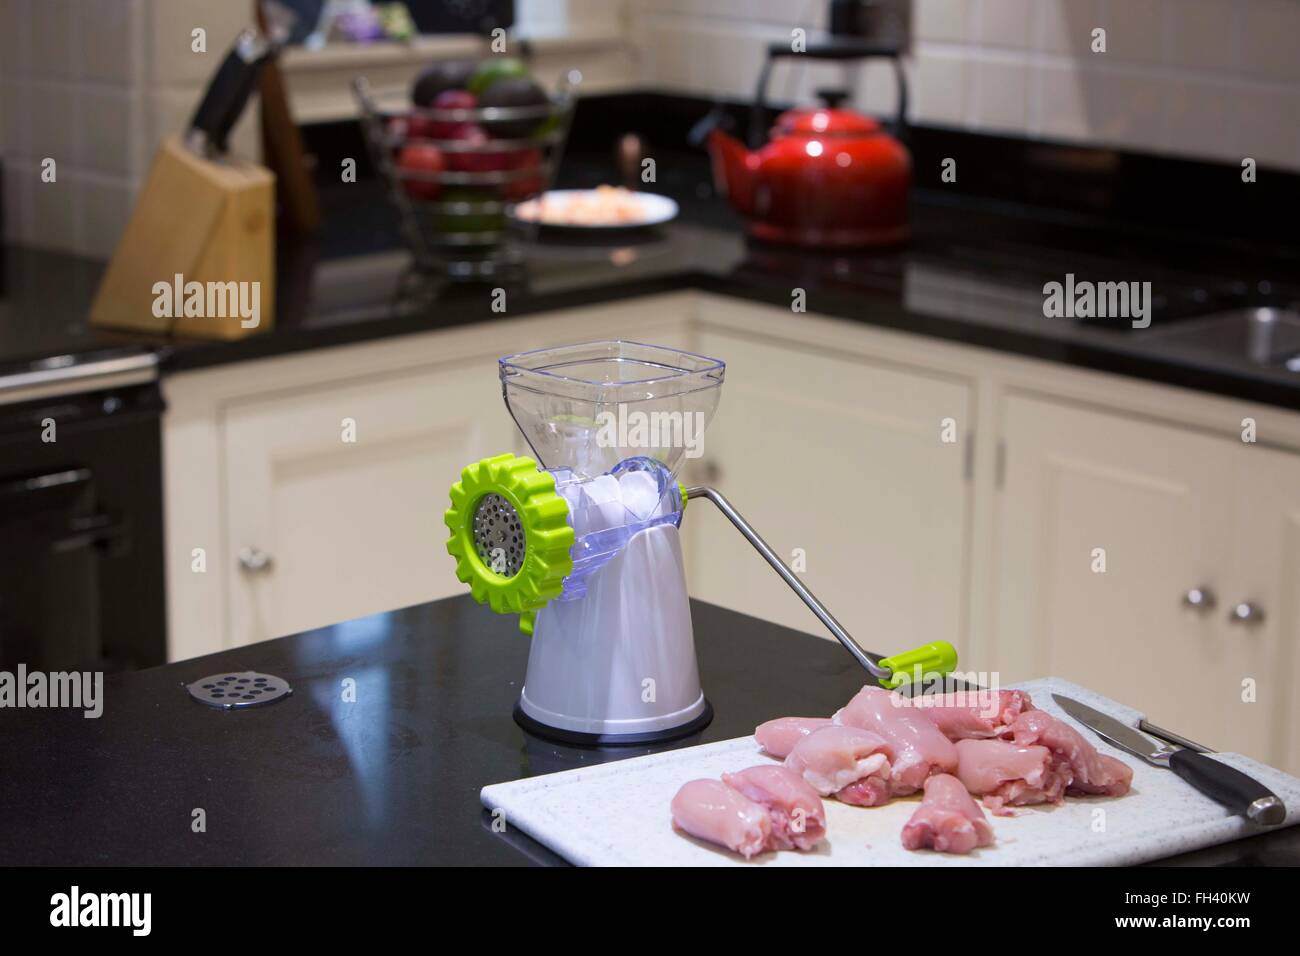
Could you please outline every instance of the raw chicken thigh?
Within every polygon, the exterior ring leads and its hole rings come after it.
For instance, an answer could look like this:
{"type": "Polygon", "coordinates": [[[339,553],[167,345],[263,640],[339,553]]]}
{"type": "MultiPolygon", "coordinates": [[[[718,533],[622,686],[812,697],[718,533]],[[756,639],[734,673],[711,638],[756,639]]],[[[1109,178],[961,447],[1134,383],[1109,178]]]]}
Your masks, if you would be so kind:
{"type": "Polygon", "coordinates": [[[1123,795],[1130,790],[1133,772],[1130,767],[1116,758],[1100,753],[1071,726],[1044,711],[1037,710],[1021,714],[1010,726],[1010,732],[1016,744],[1022,746],[1038,744],[1047,747],[1064,766],[1059,768],[1063,773],[1068,771],[1070,778],[1066,792],[1071,795],[1086,794],[1123,795]]]}
{"type": "Polygon", "coordinates": [[[798,773],[821,795],[833,795],[842,802],[862,806],[876,806],[889,800],[890,760],[893,753],[888,743],[879,735],[855,728],[833,725],[818,730],[801,739],[786,757],[785,766],[798,773]]]}
{"type": "Polygon", "coordinates": [[[975,848],[991,845],[994,841],[992,828],[960,780],[950,774],[940,774],[929,777],[925,782],[923,800],[901,832],[902,845],[907,849],[931,848],[939,852],[966,854],[975,848]]]}
{"type": "Polygon", "coordinates": [[[697,838],[726,847],[748,858],[766,849],[772,832],[770,816],[767,809],[719,780],[698,778],[683,785],[672,800],[671,811],[674,826],[697,838]]]}
{"type": "Polygon", "coordinates": [[[925,713],[940,731],[952,741],[974,738],[988,738],[998,736],[1023,712],[1034,710],[1029,694],[1019,690],[968,690],[944,694],[926,695],[911,699],[911,705],[925,713]]]}
{"type": "Polygon", "coordinates": [[[797,773],[783,766],[766,764],[723,775],[722,781],[747,798],[765,807],[769,815],[771,831],[768,841],[768,849],[810,849],[824,839],[826,827],[824,808],[817,792],[797,773]]]}
{"type": "Polygon", "coordinates": [[[984,797],[984,805],[996,814],[1006,815],[1002,807],[1062,801],[1064,791],[1070,780],[1068,768],[1064,771],[1046,746],[1023,746],[1001,739],[965,739],[955,744],[959,759],[956,774],[969,793],[984,797]]]}
{"type": "Polygon", "coordinates": [[[890,775],[890,793],[896,796],[914,793],[922,788],[927,777],[933,773],[948,772],[956,770],[958,759],[955,747],[921,709],[910,707],[902,696],[878,687],[865,686],[851,701],[832,718],[836,724],[866,730],[878,735],[890,745],[893,754],[890,775]]]}
{"type": "Polygon", "coordinates": [[[832,721],[828,718],[806,717],[784,717],[767,721],[755,728],[755,736],[762,749],[771,756],[782,759],[787,756],[799,740],[818,729],[831,725],[832,721]]]}

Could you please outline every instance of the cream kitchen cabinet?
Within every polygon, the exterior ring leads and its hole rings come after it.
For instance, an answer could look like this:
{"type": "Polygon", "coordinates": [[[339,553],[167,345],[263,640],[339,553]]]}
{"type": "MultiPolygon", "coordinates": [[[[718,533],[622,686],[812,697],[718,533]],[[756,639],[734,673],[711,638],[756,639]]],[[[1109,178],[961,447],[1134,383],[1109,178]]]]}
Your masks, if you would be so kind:
{"type": "MultiPolygon", "coordinates": [[[[970,393],[967,382],[940,374],[707,328],[697,337],[700,351],[727,360],[726,380],[718,413],[705,436],[703,456],[687,470],[686,480],[708,480],[719,488],[856,638],[868,647],[900,650],[942,635],[960,645],[964,624],[969,486],[964,477],[970,393]],[[943,442],[943,420],[952,418],[954,442],[943,442]]],[[[700,502],[686,512],[691,595],[822,636],[826,630],[719,513],[700,502]]]]}
{"type": "Polygon", "coordinates": [[[1224,650],[1225,686],[1232,684],[1240,701],[1243,681],[1254,680],[1257,686],[1254,703],[1240,703],[1228,710],[1229,727],[1239,722],[1236,712],[1256,708],[1271,723],[1266,737],[1269,754],[1277,755],[1274,762],[1294,774],[1300,774],[1300,629],[1300,454],[1256,445],[1242,446],[1237,457],[1232,563],[1225,575],[1218,618],[1224,650]]]}
{"type": "Polygon", "coordinates": [[[387,376],[284,397],[235,404],[227,413],[225,475],[227,494],[226,537],[241,566],[228,580],[232,632],[245,642],[275,637],[461,592],[442,550],[445,489],[467,462],[514,448],[514,426],[501,407],[494,361],[481,359],[443,368],[432,366],[400,376],[387,376]]]}
{"type": "Polygon", "coordinates": [[[1062,675],[1145,710],[1151,720],[1218,749],[1239,751],[1296,769],[1295,741],[1285,733],[1297,628],[1295,589],[1300,577],[1300,457],[1177,425],[1015,393],[1006,397],[1002,425],[1004,481],[997,499],[996,596],[989,661],[1005,681],[1046,674],[1062,675]],[[1238,604],[1248,621],[1229,615],[1238,604]],[[1242,700],[1253,686],[1255,700],[1242,700]]]}

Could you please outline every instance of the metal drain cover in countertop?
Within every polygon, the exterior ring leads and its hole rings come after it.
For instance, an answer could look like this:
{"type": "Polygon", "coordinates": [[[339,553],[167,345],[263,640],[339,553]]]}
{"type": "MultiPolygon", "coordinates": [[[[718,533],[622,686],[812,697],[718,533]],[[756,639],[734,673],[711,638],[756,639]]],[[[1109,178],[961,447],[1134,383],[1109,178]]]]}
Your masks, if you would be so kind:
{"type": "Polygon", "coordinates": [[[278,676],[252,671],[239,672],[222,672],[198,680],[185,686],[192,698],[210,706],[225,709],[240,709],[257,706],[273,702],[291,694],[292,689],[288,682],[278,676]]]}

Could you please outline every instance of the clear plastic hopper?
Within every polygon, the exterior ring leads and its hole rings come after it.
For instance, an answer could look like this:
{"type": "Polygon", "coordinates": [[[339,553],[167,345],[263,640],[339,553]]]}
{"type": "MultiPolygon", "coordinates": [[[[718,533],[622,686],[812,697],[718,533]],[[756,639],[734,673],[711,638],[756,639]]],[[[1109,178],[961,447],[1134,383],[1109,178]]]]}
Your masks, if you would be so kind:
{"type": "Polygon", "coordinates": [[[643,456],[659,460],[674,477],[684,457],[696,457],[703,452],[703,434],[717,407],[726,366],[722,361],[678,350],[623,341],[596,342],[527,352],[500,359],[500,374],[505,402],[541,466],[549,470],[567,469],[581,479],[606,474],[626,458],[643,456]]]}
{"type": "Polygon", "coordinates": [[[499,360],[504,400],[540,465],[555,475],[557,491],[568,501],[576,540],[571,553],[575,564],[559,600],[578,598],[586,592],[587,578],[640,531],[664,523],[679,525],[684,504],[675,476],[683,460],[703,454],[703,435],[718,405],[725,369],[724,362],[684,351],[623,341],[602,341],[515,354],[499,360]]]}

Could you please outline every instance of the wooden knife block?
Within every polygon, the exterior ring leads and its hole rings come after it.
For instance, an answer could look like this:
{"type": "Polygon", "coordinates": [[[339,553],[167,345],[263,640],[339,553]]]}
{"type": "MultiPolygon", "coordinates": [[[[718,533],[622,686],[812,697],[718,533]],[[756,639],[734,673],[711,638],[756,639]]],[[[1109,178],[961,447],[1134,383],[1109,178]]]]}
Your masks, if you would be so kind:
{"type": "Polygon", "coordinates": [[[130,219],[97,292],[89,318],[94,325],[207,338],[234,339],[268,330],[273,326],[275,290],[274,227],[274,175],[259,165],[232,160],[212,161],[193,154],[172,136],[160,146],[130,219]],[[226,307],[227,316],[185,316],[183,299],[172,302],[172,316],[155,316],[156,284],[162,282],[174,287],[177,273],[185,283],[260,283],[260,321],[256,328],[243,328],[238,308],[226,307]]]}

